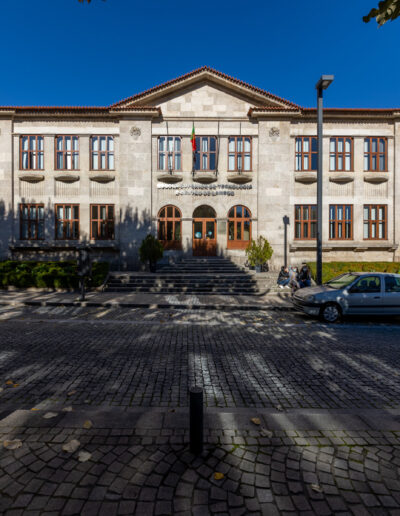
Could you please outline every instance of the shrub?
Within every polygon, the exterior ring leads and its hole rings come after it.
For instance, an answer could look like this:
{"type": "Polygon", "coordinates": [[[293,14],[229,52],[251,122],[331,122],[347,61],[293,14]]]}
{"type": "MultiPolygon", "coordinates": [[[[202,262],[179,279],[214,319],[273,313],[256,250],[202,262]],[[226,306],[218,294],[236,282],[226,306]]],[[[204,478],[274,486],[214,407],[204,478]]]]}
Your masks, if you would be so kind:
{"type": "Polygon", "coordinates": [[[92,282],[91,282],[93,287],[98,287],[102,285],[108,273],[109,269],[109,264],[106,262],[94,262],[92,265],[92,282]]]}
{"type": "MultiPolygon", "coordinates": [[[[322,264],[322,281],[326,282],[335,277],[341,274],[349,272],[377,272],[400,273],[400,262],[328,262],[322,264]]],[[[316,262],[312,262],[307,264],[311,268],[312,278],[316,278],[316,262]]]]}
{"type": "MultiPolygon", "coordinates": [[[[71,261],[65,262],[37,262],[31,261],[21,262],[8,260],[0,263],[0,287],[14,286],[18,288],[38,287],[39,288],[77,288],[79,283],[79,279],[77,275],[77,267],[76,262],[71,261]]],[[[96,287],[102,284],[108,272],[109,264],[105,262],[94,262],[92,265],[93,280],[90,285],[96,287]]]]}
{"type": "Polygon", "coordinates": [[[268,261],[271,257],[273,253],[273,250],[268,241],[263,237],[259,236],[256,242],[253,238],[248,245],[245,251],[248,261],[251,266],[258,266],[262,265],[268,261]]]}
{"type": "Polygon", "coordinates": [[[164,249],[160,241],[155,238],[152,234],[148,234],[142,242],[139,251],[140,260],[144,263],[149,262],[150,270],[155,270],[156,264],[163,256],[164,249]]]}

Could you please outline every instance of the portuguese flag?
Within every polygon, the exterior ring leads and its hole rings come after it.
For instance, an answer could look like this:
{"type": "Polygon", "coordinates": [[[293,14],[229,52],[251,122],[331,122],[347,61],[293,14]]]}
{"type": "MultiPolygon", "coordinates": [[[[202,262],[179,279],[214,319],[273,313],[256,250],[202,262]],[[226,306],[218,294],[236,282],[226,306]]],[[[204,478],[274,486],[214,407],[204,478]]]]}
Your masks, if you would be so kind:
{"type": "Polygon", "coordinates": [[[191,136],[192,148],[193,153],[196,152],[196,140],[195,133],[194,122],[193,124],[191,136]]]}

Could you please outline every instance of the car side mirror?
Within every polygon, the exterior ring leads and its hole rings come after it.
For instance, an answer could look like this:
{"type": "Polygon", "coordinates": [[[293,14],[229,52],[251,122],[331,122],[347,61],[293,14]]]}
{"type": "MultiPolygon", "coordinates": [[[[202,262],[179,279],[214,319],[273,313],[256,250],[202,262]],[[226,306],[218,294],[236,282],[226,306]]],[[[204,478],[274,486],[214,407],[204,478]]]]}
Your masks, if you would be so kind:
{"type": "Polygon", "coordinates": [[[351,293],[359,293],[360,291],[360,289],[356,286],[354,286],[350,288],[349,291],[351,293]]]}

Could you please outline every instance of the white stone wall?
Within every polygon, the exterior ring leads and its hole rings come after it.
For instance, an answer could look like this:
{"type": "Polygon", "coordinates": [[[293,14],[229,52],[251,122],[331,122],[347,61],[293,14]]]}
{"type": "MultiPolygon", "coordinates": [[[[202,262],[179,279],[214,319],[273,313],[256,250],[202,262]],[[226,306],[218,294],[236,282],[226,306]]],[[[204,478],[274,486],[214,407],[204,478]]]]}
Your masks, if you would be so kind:
{"type": "Polygon", "coordinates": [[[11,136],[12,130],[12,124],[10,119],[0,118],[0,258],[7,256],[9,243],[11,243],[14,229],[14,223],[12,215],[13,202],[12,199],[12,140],[11,136]]]}

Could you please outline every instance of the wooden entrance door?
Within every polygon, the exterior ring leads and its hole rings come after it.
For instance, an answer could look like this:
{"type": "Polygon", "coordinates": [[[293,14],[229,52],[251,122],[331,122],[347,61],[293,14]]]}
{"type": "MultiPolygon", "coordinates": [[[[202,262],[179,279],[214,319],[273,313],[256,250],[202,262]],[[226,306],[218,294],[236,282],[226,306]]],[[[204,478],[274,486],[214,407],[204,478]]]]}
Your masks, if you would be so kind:
{"type": "Polygon", "coordinates": [[[193,256],[216,256],[217,252],[216,229],[216,222],[215,218],[195,218],[193,221],[193,256]]]}

